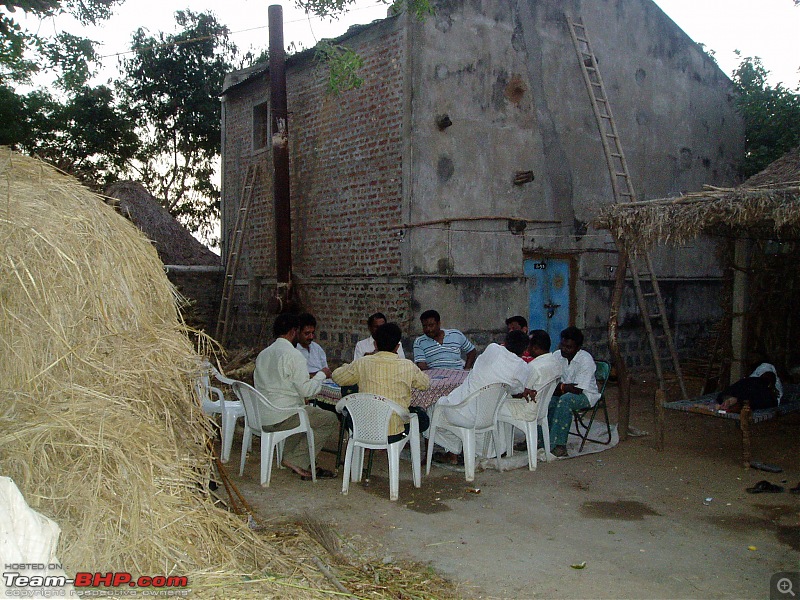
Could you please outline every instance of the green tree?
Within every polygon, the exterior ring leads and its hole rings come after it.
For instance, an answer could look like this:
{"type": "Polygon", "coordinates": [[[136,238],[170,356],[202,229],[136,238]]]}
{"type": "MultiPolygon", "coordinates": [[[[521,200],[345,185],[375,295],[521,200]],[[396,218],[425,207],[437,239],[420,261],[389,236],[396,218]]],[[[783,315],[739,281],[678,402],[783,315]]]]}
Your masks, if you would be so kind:
{"type": "Polygon", "coordinates": [[[800,145],[800,94],[785,87],[780,83],[773,87],[767,84],[768,71],[759,58],[745,57],[733,74],[733,81],[739,93],[736,102],[737,108],[745,121],[745,162],[743,166],[743,175],[748,176],[753,175],[790,150],[800,145]]]}
{"type": "Polygon", "coordinates": [[[228,39],[228,28],[218,23],[212,14],[178,10],[175,21],[184,29],[176,35],[159,34],[154,38],[140,28],[133,36],[133,57],[122,61],[124,77],[115,82],[121,93],[123,106],[136,120],[140,146],[130,167],[151,193],[165,203],[166,208],[193,231],[208,235],[212,223],[219,215],[219,188],[214,182],[221,141],[221,107],[218,95],[222,89],[224,77],[231,70],[236,48],[228,39]]]}

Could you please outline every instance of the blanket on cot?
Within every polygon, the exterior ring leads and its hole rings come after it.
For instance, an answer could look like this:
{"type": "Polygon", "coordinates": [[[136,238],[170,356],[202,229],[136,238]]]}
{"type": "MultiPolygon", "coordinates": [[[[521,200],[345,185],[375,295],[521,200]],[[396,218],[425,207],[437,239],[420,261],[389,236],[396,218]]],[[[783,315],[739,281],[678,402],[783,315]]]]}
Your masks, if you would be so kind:
{"type": "MultiPolygon", "coordinates": [[[[664,403],[664,408],[703,414],[729,419],[740,420],[740,413],[719,412],[715,410],[717,392],[686,400],[682,400],[664,403]]],[[[800,385],[787,385],[779,406],[771,408],[752,411],[751,416],[751,422],[756,423],[772,419],[779,416],[793,412],[800,411],[800,385]]]]}

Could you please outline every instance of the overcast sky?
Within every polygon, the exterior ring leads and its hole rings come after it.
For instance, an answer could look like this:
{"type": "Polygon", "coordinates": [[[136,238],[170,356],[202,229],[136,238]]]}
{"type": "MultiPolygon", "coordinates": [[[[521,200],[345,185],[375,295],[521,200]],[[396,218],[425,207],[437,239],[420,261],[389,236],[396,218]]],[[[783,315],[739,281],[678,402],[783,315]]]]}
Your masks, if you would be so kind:
{"type": "MultiPolygon", "coordinates": [[[[284,6],[284,38],[287,45],[292,41],[302,48],[313,47],[319,39],[339,36],[352,24],[367,23],[385,16],[387,5],[368,0],[359,0],[348,14],[334,22],[306,17],[291,1],[277,2],[273,0],[128,0],[116,9],[116,15],[99,28],[82,29],[62,17],[41,23],[40,32],[48,36],[60,27],[102,42],[100,53],[108,57],[104,60],[106,73],[116,74],[117,54],[127,49],[132,32],[139,27],[144,27],[154,34],[159,31],[175,32],[174,12],[188,7],[195,12],[210,11],[231,30],[233,42],[243,51],[253,48],[257,53],[268,46],[268,5],[278,3],[284,6]]],[[[770,83],[783,82],[787,87],[796,88],[800,79],[800,43],[800,7],[794,7],[792,0],[654,0],[693,40],[713,50],[722,69],[729,75],[739,62],[733,51],[738,49],[746,56],[759,56],[771,74],[770,83]]]]}

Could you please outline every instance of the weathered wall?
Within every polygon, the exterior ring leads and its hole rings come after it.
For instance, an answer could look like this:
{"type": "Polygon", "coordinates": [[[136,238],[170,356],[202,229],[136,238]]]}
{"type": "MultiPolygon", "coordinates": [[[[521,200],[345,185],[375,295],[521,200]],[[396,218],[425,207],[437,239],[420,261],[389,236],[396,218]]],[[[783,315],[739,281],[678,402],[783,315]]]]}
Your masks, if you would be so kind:
{"type": "MultiPolygon", "coordinates": [[[[639,198],[665,197],[702,186],[734,184],[734,169],[743,152],[742,126],[730,103],[730,82],[708,57],[649,0],[580,1],[440,0],[434,16],[419,24],[402,15],[349,33],[342,40],[365,58],[364,87],[335,97],[325,94],[326,72],[305,53],[288,61],[294,267],[304,305],[318,316],[320,337],[332,357],[350,358],[354,341],[366,335],[366,315],[381,309],[412,338],[422,332],[417,316],[428,307],[441,311],[445,327],[460,327],[483,346],[500,333],[507,315],[526,312],[527,288],[522,269],[524,258],[551,253],[575,256],[575,324],[587,328],[590,341],[604,337],[615,253],[610,237],[589,225],[599,205],[612,201],[610,182],[594,117],[563,12],[583,16],[595,48],[639,198]],[[535,181],[519,186],[512,182],[517,171],[534,171],[535,181]],[[527,220],[525,231],[509,231],[508,218],[527,220]],[[435,121],[444,113],[453,123],[442,131],[435,121]]],[[[262,72],[226,93],[223,182],[226,230],[230,229],[247,163],[256,158],[268,164],[245,246],[237,298],[239,342],[265,343],[265,302],[274,292],[274,249],[269,151],[253,152],[253,107],[268,100],[267,79],[262,72]]],[[[679,326],[713,319],[718,314],[712,303],[695,299],[713,297],[719,271],[709,242],[699,240],[694,247],[656,253],[657,272],[676,282],[669,292],[679,326]]],[[[635,318],[624,322],[622,334],[636,342],[635,318]]]]}
{"type": "MultiPolygon", "coordinates": [[[[587,327],[604,326],[608,306],[601,288],[613,281],[607,267],[617,261],[609,235],[588,226],[600,204],[614,201],[600,139],[564,14],[583,17],[593,44],[639,198],[665,197],[709,184],[724,185],[735,183],[735,167],[743,152],[742,126],[732,107],[730,82],[709,58],[650,0],[571,2],[548,0],[520,3],[508,0],[464,2],[438,1],[436,16],[413,29],[414,55],[411,70],[415,92],[412,117],[414,166],[411,181],[410,222],[490,215],[557,222],[561,225],[530,223],[521,237],[489,222],[464,221],[409,229],[407,241],[415,309],[438,308],[452,325],[477,331],[502,322],[507,315],[526,310],[527,294],[522,268],[525,255],[541,251],[578,253],[576,324],[587,327]],[[476,304],[460,301],[487,281],[476,275],[498,277],[476,304]],[[520,187],[512,185],[515,171],[532,170],[537,179],[520,187]],[[435,125],[435,115],[447,113],[454,124],[441,132],[435,125]]],[[[706,243],[698,241],[693,248],[655,252],[656,272],[669,278],[716,279],[720,270],[706,243]]],[[[677,315],[679,323],[713,318],[715,311],[704,306],[677,315]]]]}
{"type": "Polygon", "coordinates": [[[220,267],[188,267],[180,265],[167,265],[165,268],[167,276],[183,297],[187,299],[188,304],[181,306],[181,313],[187,325],[212,335],[215,331],[224,277],[224,270],[220,267]]]}

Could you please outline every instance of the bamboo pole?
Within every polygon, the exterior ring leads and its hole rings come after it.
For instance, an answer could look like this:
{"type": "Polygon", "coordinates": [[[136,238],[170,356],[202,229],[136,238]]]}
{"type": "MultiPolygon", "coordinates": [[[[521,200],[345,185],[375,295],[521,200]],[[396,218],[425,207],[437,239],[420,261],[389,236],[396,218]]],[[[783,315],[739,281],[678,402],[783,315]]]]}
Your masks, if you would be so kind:
{"type": "Polygon", "coordinates": [[[615,239],[618,250],[618,259],[614,289],[612,295],[608,327],[609,348],[616,371],[619,392],[618,405],[618,431],[620,441],[626,441],[628,434],[630,415],[630,385],[625,358],[620,351],[618,337],[618,321],[619,311],[624,293],[625,281],[628,259],[627,250],[621,240],[615,239]]]}

